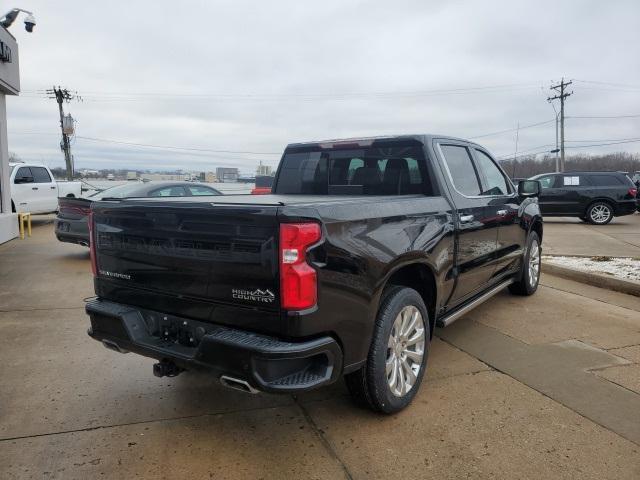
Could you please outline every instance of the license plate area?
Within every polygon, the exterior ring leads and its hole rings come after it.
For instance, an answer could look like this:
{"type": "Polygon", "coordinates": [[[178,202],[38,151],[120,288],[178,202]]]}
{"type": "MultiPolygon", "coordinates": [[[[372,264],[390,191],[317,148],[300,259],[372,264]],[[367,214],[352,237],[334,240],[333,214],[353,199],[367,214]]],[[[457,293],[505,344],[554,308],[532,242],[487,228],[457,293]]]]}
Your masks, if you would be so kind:
{"type": "Polygon", "coordinates": [[[146,313],[144,316],[150,336],[154,337],[158,342],[158,346],[168,347],[178,345],[191,348],[197,348],[203,337],[209,332],[201,322],[193,321],[168,315],[146,313]]]}

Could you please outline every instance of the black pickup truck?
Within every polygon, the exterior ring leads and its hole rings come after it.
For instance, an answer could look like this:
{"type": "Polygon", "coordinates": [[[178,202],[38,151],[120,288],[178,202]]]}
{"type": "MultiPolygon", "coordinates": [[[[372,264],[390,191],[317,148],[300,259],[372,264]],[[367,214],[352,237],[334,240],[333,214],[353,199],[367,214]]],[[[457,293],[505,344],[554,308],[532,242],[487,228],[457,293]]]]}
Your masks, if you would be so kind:
{"type": "Polygon", "coordinates": [[[276,175],[272,195],[128,199],[94,202],[91,207],[91,255],[97,297],[85,306],[92,322],[88,334],[112,350],[137,353],[160,360],[153,366],[156,376],[175,375],[186,369],[206,369],[226,386],[248,392],[299,392],[329,384],[343,376],[356,401],[387,414],[404,408],[414,397],[424,375],[434,326],[444,327],[506,287],[517,295],[531,295],[538,286],[543,225],[536,197],[541,189],[538,181],[520,181],[517,190],[485,148],[464,140],[428,134],[290,144],[285,150],[276,175]]]}

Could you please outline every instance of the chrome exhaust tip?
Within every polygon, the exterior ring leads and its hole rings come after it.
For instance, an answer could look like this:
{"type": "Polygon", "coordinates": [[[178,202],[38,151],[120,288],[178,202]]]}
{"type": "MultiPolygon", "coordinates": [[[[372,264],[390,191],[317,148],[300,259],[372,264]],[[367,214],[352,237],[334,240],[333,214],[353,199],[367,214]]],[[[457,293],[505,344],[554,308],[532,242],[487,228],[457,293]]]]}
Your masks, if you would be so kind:
{"type": "Polygon", "coordinates": [[[250,385],[247,381],[231,377],[225,375],[221,375],[220,380],[221,384],[225,387],[251,394],[256,394],[260,392],[250,385]]]}
{"type": "Polygon", "coordinates": [[[129,353],[129,351],[125,350],[118,346],[118,344],[112,341],[108,340],[102,340],[102,344],[108,349],[111,350],[124,354],[129,353]]]}

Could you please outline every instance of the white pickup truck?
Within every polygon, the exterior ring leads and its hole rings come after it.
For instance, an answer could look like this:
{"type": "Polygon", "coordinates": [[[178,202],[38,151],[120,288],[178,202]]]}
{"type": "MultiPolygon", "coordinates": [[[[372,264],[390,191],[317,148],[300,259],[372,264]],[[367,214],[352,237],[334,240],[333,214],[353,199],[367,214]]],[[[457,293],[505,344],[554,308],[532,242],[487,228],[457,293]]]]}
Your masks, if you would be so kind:
{"type": "Polygon", "coordinates": [[[56,182],[49,168],[43,165],[24,163],[10,163],[10,181],[12,208],[16,213],[29,212],[34,214],[51,213],[58,210],[58,197],[81,197],[81,182],[56,182]]]}

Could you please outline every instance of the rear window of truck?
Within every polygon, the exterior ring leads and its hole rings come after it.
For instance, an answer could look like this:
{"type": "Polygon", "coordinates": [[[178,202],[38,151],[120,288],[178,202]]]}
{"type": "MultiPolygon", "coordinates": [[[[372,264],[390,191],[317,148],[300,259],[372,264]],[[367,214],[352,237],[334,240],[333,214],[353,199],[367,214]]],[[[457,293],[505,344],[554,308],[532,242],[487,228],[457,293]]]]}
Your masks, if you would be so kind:
{"type": "Polygon", "coordinates": [[[343,195],[405,195],[423,193],[429,193],[429,182],[425,182],[424,154],[421,147],[414,145],[396,145],[392,146],[375,146],[356,148],[340,148],[324,149],[312,147],[307,150],[286,152],[281,162],[274,190],[278,194],[343,195]]]}

